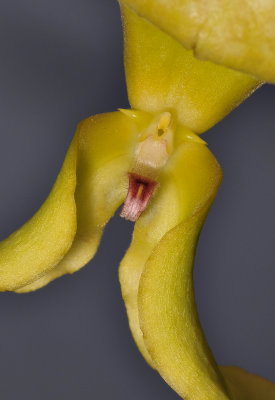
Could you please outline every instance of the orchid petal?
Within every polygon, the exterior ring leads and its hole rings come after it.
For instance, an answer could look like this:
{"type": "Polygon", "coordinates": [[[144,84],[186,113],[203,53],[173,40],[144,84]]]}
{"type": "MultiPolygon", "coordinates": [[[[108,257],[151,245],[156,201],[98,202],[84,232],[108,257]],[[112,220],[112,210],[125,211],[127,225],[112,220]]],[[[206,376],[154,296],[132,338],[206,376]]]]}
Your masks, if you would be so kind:
{"type": "Polygon", "coordinates": [[[123,4],[126,4],[139,14],[176,39],[187,49],[193,49],[197,58],[208,60],[241,71],[257,76],[259,80],[275,83],[275,5],[274,1],[250,0],[230,0],[210,0],[206,1],[194,0],[171,0],[167,1],[157,0],[121,0],[123,4]]]}
{"type": "Polygon", "coordinates": [[[140,328],[140,318],[137,301],[140,277],[145,267],[147,261],[166,233],[183,221],[189,218],[201,208],[206,200],[216,192],[221,180],[221,169],[212,154],[204,144],[185,142],[180,145],[171,157],[159,179],[159,189],[151,201],[150,206],[135,224],[132,243],[120,265],[119,273],[123,296],[126,306],[131,330],[138,347],[149,364],[154,367],[154,363],[143,341],[143,335],[140,328]]]}
{"type": "Polygon", "coordinates": [[[40,288],[61,275],[74,272],[84,266],[94,255],[98,246],[104,226],[124,200],[127,192],[127,173],[131,158],[131,154],[137,135],[136,126],[129,118],[119,112],[94,116],[80,123],[76,135],[68,152],[61,172],[51,193],[43,205],[30,221],[9,237],[0,243],[0,290],[14,290],[22,293],[40,288]]]}
{"type": "Polygon", "coordinates": [[[261,84],[258,80],[246,74],[205,61],[197,60],[194,56],[192,51],[187,51],[181,44],[147,21],[136,14],[126,7],[122,5],[122,16],[124,28],[124,46],[126,78],[129,100],[133,108],[151,112],[159,112],[168,110],[173,113],[179,122],[197,133],[202,133],[215,124],[231,111],[253,92],[261,84]]]}

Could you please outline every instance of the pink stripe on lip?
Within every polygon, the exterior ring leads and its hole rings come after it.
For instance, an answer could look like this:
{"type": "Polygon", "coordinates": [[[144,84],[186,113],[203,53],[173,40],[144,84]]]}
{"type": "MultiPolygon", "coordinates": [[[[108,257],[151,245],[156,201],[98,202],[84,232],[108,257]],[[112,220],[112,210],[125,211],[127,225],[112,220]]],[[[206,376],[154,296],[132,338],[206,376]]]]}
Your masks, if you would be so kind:
{"type": "Polygon", "coordinates": [[[151,179],[134,173],[128,173],[129,180],[129,184],[127,196],[123,206],[120,216],[124,218],[133,222],[137,220],[142,213],[147,207],[150,199],[158,183],[151,179]]]}

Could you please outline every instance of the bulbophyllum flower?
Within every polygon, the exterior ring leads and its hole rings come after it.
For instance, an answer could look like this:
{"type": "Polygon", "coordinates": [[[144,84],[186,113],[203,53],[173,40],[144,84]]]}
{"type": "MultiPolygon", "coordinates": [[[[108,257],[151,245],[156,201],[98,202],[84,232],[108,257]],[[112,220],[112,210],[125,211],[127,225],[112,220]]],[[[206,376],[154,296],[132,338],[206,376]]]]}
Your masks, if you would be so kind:
{"type": "Polygon", "coordinates": [[[260,2],[246,2],[238,15],[236,3],[212,1],[208,4],[196,1],[124,0],[122,6],[125,46],[125,67],[128,93],[132,109],[103,114],[88,118],[80,123],[57,180],[48,198],[35,215],[23,226],[0,244],[0,289],[24,293],[38,289],[58,277],[78,270],[88,263],[96,252],[104,226],[122,204],[121,216],[136,222],[131,245],[121,263],[119,273],[122,291],[133,336],[143,356],[181,397],[187,400],[271,400],[275,398],[275,387],[271,382],[247,373],[236,367],[218,367],[207,344],[198,319],[193,290],[192,269],[196,245],[201,228],[223,177],[219,164],[199,135],[215,124],[249,95],[266,80],[275,82],[273,59],[268,64],[267,59],[274,52],[268,12],[263,12],[264,5],[260,2]],[[197,54],[246,72],[252,73],[257,77],[207,61],[198,60],[189,48],[195,48],[197,54]],[[234,15],[237,20],[228,32],[221,30],[231,22],[234,15]],[[250,18],[256,6],[259,10],[259,20],[250,18]],[[260,47],[267,32],[269,36],[268,47],[260,47]],[[250,45],[255,37],[255,55],[250,45]],[[266,32],[260,23],[265,19],[266,32]],[[225,41],[230,45],[222,52],[225,41]],[[256,33],[251,24],[260,28],[256,33]],[[230,19],[220,18],[227,14],[230,19]],[[251,13],[245,14],[251,6],[251,13]]]}

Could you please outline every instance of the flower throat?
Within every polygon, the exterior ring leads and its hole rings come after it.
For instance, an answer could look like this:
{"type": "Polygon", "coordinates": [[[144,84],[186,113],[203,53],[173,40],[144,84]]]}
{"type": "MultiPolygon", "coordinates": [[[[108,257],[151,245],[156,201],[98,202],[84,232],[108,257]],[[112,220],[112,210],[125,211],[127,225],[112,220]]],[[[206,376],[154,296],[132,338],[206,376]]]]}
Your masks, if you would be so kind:
{"type": "Polygon", "coordinates": [[[147,207],[154,192],[158,185],[157,179],[162,169],[166,164],[173,150],[173,141],[172,118],[170,112],[164,112],[156,117],[150,125],[140,133],[135,150],[131,169],[128,174],[129,182],[127,196],[122,209],[120,216],[131,221],[136,221],[147,207]]]}

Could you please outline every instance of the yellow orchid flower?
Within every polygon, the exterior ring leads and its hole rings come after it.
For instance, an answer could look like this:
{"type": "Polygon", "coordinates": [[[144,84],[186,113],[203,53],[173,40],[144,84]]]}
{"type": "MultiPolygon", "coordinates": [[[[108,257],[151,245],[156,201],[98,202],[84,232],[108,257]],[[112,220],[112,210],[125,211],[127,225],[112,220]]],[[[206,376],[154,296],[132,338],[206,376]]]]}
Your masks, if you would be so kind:
{"type": "MultiPolygon", "coordinates": [[[[105,225],[123,202],[122,216],[136,222],[131,245],[120,266],[120,281],[132,332],[138,347],[147,361],[182,398],[193,400],[252,399],[274,399],[275,389],[273,384],[261,378],[250,375],[238,368],[217,366],[202,332],[197,314],[192,283],[192,269],[195,250],[200,230],[218,189],[222,176],[220,166],[199,135],[219,121],[266,80],[272,81],[272,62],[260,66],[248,51],[238,48],[243,57],[235,64],[233,32],[232,44],[223,58],[219,54],[224,42],[219,43],[215,36],[208,35],[207,25],[212,28],[210,17],[219,5],[215,1],[212,8],[195,9],[198,2],[171,1],[168,11],[162,1],[137,1],[122,6],[125,44],[125,69],[130,102],[133,109],[94,116],[80,123],[57,180],[48,198],[38,212],[24,226],[0,243],[0,289],[23,293],[38,289],[61,275],[74,272],[84,266],[95,254],[105,225]],[[189,49],[195,47],[199,55],[253,74],[259,78],[211,62],[198,60],[189,49]],[[203,39],[195,46],[191,42],[200,30],[203,39]],[[190,19],[185,18],[185,8],[190,19]],[[199,26],[207,27],[201,32],[199,26]],[[143,19],[134,10],[149,20],[143,19]]],[[[248,35],[248,40],[239,40],[251,50],[250,44],[254,37],[248,35]]],[[[257,49],[254,57],[261,55],[257,49]]]]}

